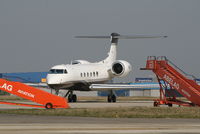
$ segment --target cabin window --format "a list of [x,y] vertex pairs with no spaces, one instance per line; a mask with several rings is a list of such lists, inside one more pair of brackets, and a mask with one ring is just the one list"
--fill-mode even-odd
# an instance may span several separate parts
[[95,72],[93,72],[93,76],[95,77]]
[[67,74],[67,70],[65,68],[64,73]]
[[92,72],[90,72],[90,77],[92,77]]
[[89,73],[87,73],[87,77],[89,77]]
[[84,77],[86,77],[86,73],[84,73]]
[[96,72],[96,76],[98,77],[98,72]]
[[82,73],[80,75],[82,78]]

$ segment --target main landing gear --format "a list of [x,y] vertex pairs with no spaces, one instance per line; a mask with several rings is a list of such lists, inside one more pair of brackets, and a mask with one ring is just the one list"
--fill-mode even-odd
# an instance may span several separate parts
[[[68,97],[68,102],[77,102],[77,98],[76,94],[74,94],[72,90],[67,90],[69,91],[65,94],[64,98]],[[113,90],[109,91],[109,93],[107,97],[107,100],[110,104],[112,102],[116,102],[117,98]],[[59,90],[56,90],[56,95],[60,94],[59,93]]]
[[69,90],[64,97],[66,98],[68,95],[68,102],[77,102],[77,98],[76,94],[73,94],[73,91]]
[[110,102],[116,102],[116,96],[112,90],[111,90],[109,94],[108,93],[107,101]]

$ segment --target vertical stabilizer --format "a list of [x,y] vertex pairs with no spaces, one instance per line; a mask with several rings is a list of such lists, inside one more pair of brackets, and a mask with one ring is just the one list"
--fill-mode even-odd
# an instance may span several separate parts
[[127,35],[121,35],[117,33],[113,33],[109,36],[76,36],[76,38],[89,38],[102,39],[106,39],[110,38],[111,40],[111,45],[110,50],[108,54],[108,57],[103,60],[98,63],[100,63],[113,64],[111,63],[115,62],[117,55],[117,48],[118,40],[121,39],[138,39],[153,38],[165,38],[168,36],[161,36],[157,35],[159,36],[139,35],[135,35],[131,36]]
[[109,53],[108,51],[108,56],[104,61],[104,63],[111,63],[111,64],[116,60],[117,54],[117,50],[118,38],[115,38],[115,36],[121,36],[117,33],[112,33],[111,36],[111,45]]

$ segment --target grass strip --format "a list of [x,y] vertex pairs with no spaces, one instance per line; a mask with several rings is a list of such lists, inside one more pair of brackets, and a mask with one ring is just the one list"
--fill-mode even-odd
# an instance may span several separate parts
[[109,118],[200,118],[200,108],[196,107],[169,107],[171,108],[165,107],[151,107],[153,108],[145,107],[133,107],[129,108],[94,108],[86,109],[88,108],[62,109],[52,109],[48,110],[44,109],[22,109],[0,110],[0,114],[14,114],[33,115],[39,115],[58,116],[69,116],[86,117],[90,117]]

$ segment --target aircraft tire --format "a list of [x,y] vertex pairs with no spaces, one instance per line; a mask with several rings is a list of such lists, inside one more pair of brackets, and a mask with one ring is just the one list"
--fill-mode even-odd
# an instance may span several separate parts
[[72,96],[72,100],[73,102],[77,102],[77,97],[74,93]]
[[107,100],[109,103],[112,102],[111,95],[108,95]]
[[73,102],[71,93],[68,97],[68,102]]
[[113,94],[111,100],[112,98],[112,102],[116,102],[116,96],[114,95]]
[[116,102],[116,96],[114,95],[108,95],[107,101],[110,103],[111,102]]

